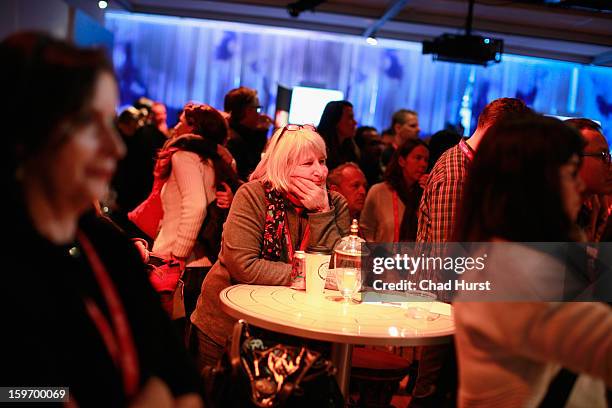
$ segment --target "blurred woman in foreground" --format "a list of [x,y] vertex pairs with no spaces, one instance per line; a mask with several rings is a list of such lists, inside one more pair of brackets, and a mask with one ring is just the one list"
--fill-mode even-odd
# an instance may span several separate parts
[[3,98],[1,114],[8,135],[8,171],[3,173],[8,190],[5,203],[19,228],[12,234],[5,249],[10,255],[4,264],[6,289],[1,309],[7,344],[2,349],[2,385],[27,386],[68,386],[71,403],[81,406],[201,406],[196,374],[177,340],[153,290],[148,283],[143,264],[134,246],[116,229],[92,214],[92,203],[105,197],[118,160],[124,155],[125,149],[113,126],[118,91],[112,68],[102,51],[80,49],[42,34],[22,33],[10,36],[0,44],[1,67],[0,86],[11,98]]
[[[455,237],[456,242],[492,242],[486,265],[493,263],[507,268],[478,272],[479,280],[487,279],[486,272],[508,277],[507,286],[494,288],[499,295],[497,301],[463,302],[460,294],[455,303],[457,356],[459,365],[459,407],[518,407],[563,406],[605,407],[605,386],[612,387],[612,311],[606,304],[573,302],[559,303],[529,301],[533,294],[522,277],[528,277],[534,281],[554,269],[562,272],[545,283],[555,285],[564,280],[564,258],[524,244],[530,242],[565,242],[580,239],[576,233],[575,221],[580,208],[583,185],[578,175],[583,142],[579,134],[556,119],[535,116],[531,118],[499,124],[487,132],[476,154],[464,192]],[[513,296],[522,296],[525,301],[509,303],[498,300],[509,293]],[[533,288],[537,291],[547,291],[540,285]],[[552,386],[556,382],[563,383],[560,387]]]

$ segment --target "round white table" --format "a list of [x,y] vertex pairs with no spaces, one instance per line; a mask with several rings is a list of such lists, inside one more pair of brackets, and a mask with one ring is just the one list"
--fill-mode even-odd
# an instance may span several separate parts
[[336,301],[340,292],[325,290],[325,300],[314,301],[307,297],[305,292],[282,286],[269,286],[240,284],[226,288],[220,294],[221,306],[224,312],[237,319],[244,319],[250,324],[264,329],[316,340],[332,342],[332,359],[338,370],[336,376],[343,395],[347,396],[353,345],[379,345],[412,346],[441,344],[451,342],[454,331],[454,325],[451,305],[439,302],[434,302],[429,319],[414,319],[407,317],[406,305],[371,303],[347,304]]

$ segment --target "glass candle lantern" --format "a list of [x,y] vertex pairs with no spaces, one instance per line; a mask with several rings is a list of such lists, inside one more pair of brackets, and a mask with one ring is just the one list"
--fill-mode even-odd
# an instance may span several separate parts
[[344,299],[345,303],[350,303],[354,293],[358,292],[361,287],[362,278],[361,275],[362,249],[362,245],[366,241],[358,236],[358,223],[356,219],[353,219],[350,230],[350,235],[343,238],[338,242],[334,249],[333,272],[335,276],[338,289],[341,293]]

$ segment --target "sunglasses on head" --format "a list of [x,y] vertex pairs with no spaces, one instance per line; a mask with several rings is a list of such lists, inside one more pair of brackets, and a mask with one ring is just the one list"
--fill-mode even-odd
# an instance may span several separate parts
[[311,131],[316,132],[316,129],[314,125],[310,124],[299,125],[297,124],[289,124],[285,126],[284,126],[278,138],[279,141],[285,133],[285,132],[290,131],[297,131],[305,129]]

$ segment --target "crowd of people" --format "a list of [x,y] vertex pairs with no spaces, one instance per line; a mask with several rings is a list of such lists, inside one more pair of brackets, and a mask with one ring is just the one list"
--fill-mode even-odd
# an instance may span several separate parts
[[[351,220],[358,220],[362,237],[368,242],[513,242],[528,256],[546,256],[519,244],[525,242],[595,242],[612,240],[612,171],[609,146],[598,123],[588,119],[558,120],[536,114],[519,99],[501,98],[490,102],[479,115],[477,128],[469,138],[447,129],[421,139],[417,111],[399,108],[381,135],[372,126],[358,126],[350,101],[328,102],[317,126],[291,124],[277,127],[261,106],[256,90],[242,87],[228,91],[222,110],[200,103],[186,102],[174,127],[168,128],[165,104],[142,98],[116,116],[117,82],[104,52],[79,48],[43,34],[26,32],[11,35],[0,44],[2,86],[16,99],[3,99],[1,112],[10,131],[7,166],[7,214],[17,219],[18,228],[9,239],[3,315],[9,345],[3,348],[2,386],[69,386],[73,406],[202,406],[200,372],[220,359],[235,320],[220,310],[219,292],[236,283],[289,286],[294,252],[316,245],[330,249],[350,232]],[[556,406],[606,406],[612,384],[612,311],[607,303],[455,303],[455,345],[423,347],[411,406],[534,407],[554,400]],[[153,260],[177,268],[176,280],[151,286]],[[552,387],[563,374],[566,386],[562,396]],[[33,121],[30,105],[34,99],[40,107]]]

